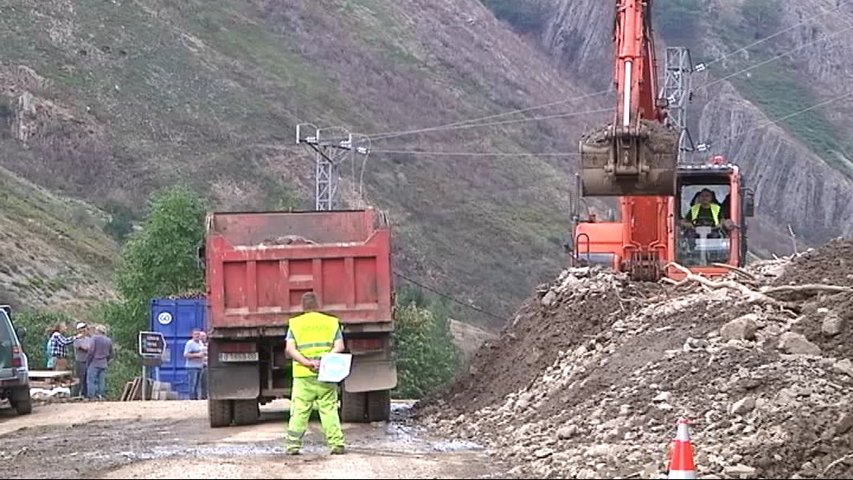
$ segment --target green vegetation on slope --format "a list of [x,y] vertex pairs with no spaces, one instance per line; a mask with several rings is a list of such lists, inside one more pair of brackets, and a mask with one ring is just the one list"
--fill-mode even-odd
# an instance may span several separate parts
[[447,304],[427,299],[421,290],[408,287],[398,292],[395,320],[394,345],[398,371],[398,386],[393,395],[400,398],[421,398],[452,380],[460,365],[461,355],[454,343],[450,329],[449,308]]
[[[102,231],[106,220],[101,212],[91,205],[52,194],[4,169],[0,168],[0,282],[0,301],[15,306],[55,306],[61,304],[76,312],[82,304],[97,302],[109,295],[108,278],[117,258],[115,243]],[[19,153],[26,158],[28,152],[19,152],[16,145],[8,141],[0,141],[0,156]]]
[[[770,119],[784,118],[786,116],[812,107],[819,102],[812,93],[794,78],[782,67],[771,64],[752,71],[749,78],[737,78],[732,81],[740,91],[763,110]],[[836,134],[834,127],[818,107],[777,123],[783,127],[807,145],[827,162],[848,175],[853,175],[849,168],[837,159],[837,153],[844,150]]]

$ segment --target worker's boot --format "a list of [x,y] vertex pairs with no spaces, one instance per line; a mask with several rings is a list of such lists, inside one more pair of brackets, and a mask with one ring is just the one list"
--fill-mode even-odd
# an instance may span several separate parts
[[300,449],[298,448],[287,448],[286,450],[286,454],[292,456],[300,455]]

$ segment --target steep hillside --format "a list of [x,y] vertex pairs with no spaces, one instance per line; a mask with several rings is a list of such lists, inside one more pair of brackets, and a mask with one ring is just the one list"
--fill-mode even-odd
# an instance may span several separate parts
[[[313,157],[293,144],[295,124],[308,121],[323,126],[345,125],[357,132],[374,133],[431,127],[554,102],[553,107],[489,119],[499,125],[468,127],[374,140],[365,176],[369,202],[391,211],[395,229],[396,267],[478,306],[506,314],[536,282],[556,272],[565,260],[561,245],[566,237],[572,156],[530,156],[531,152],[573,152],[581,130],[603,119],[584,112],[603,108],[594,101],[570,101],[587,93],[560,74],[546,54],[527,44],[475,0],[244,1],[90,0],[27,0],[0,7],[0,87],[6,138],[32,154],[6,154],[1,164],[43,186],[103,205],[119,204],[137,210],[152,188],[186,180],[205,190],[220,209],[272,208],[293,205],[312,206]],[[497,156],[425,155],[434,151],[501,154]],[[559,116],[539,123],[524,119],[536,116]],[[345,165],[345,182],[352,183],[350,167]]]
[[[54,195],[16,176],[7,170],[0,168],[0,289],[0,301],[16,307],[22,306],[60,308],[73,312],[84,306],[104,299],[111,295],[111,270],[116,260],[116,245],[103,231],[104,215],[91,205]],[[4,158],[14,149],[14,145],[4,143],[1,151]],[[27,158],[27,152],[15,152]]]
[[[697,143],[710,143],[713,153],[719,153],[743,167],[751,185],[756,188],[757,216],[752,233],[754,246],[763,251],[785,253],[791,250],[785,231],[789,223],[800,238],[814,244],[839,235],[853,235],[853,165],[849,157],[853,104],[847,80],[853,70],[853,60],[847,47],[853,39],[853,3],[830,0],[810,0],[799,2],[781,2],[774,0],[656,1],[656,25],[666,44],[690,46],[695,63],[706,63],[707,72],[694,75],[695,100],[690,112],[693,137]],[[540,42],[570,78],[584,79],[592,89],[607,89],[612,75],[612,2],[589,0],[545,0],[546,11],[539,26]],[[544,2],[533,0],[519,5],[538,6]],[[658,49],[663,52],[664,42],[659,42]]]

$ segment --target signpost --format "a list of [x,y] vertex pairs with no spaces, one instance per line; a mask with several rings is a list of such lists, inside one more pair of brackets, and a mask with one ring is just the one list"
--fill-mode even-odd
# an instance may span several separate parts
[[147,367],[151,366],[158,367],[163,363],[163,358],[166,348],[166,343],[163,334],[159,332],[141,331],[138,338],[138,352],[142,358],[142,400],[146,401]]

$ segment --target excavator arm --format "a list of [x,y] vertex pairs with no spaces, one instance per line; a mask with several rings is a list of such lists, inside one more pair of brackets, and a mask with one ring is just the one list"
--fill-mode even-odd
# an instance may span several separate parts
[[651,24],[652,0],[616,0],[616,12],[614,28],[615,58],[614,78],[617,95],[617,102],[613,122],[609,125],[585,135],[580,144],[582,170],[581,175],[583,196],[674,196],[680,131],[665,125],[665,105],[658,103],[655,52]]

